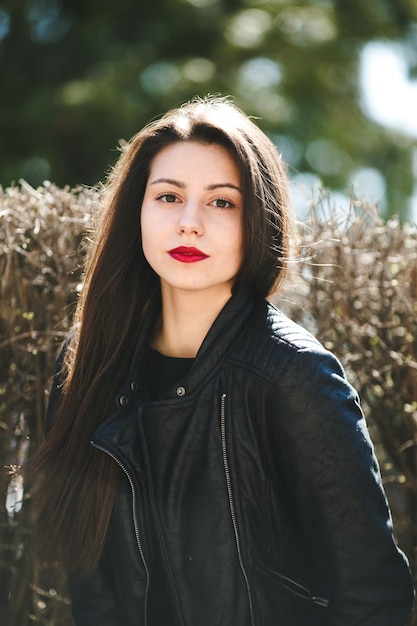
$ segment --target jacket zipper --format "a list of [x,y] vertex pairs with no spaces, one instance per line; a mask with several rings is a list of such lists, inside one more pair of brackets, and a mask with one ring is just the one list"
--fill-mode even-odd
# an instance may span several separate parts
[[277,572],[262,562],[259,562],[259,566],[273,575],[278,579],[279,584],[287,589],[287,590],[305,600],[313,602],[313,603],[323,607],[328,608],[330,603],[327,599],[315,595],[307,588],[292,579]]
[[230,472],[227,449],[226,428],[225,405],[227,394],[223,393],[221,397],[221,436],[223,463],[227,488],[229,504],[235,539],[239,564],[244,578],[247,591],[249,606],[251,621],[252,626],[255,626],[254,611],[253,606],[252,595],[249,580],[243,561],[238,527],[235,510]]
[[91,445],[97,449],[105,453],[115,461],[124,472],[128,480],[131,487],[132,497],[132,507],[133,521],[137,545],[140,555],[146,574],[146,582],[144,608],[144,626],[147,626],[147,619],[148,607],[147,609],[150,577],[148,566],[144,555],[136,510],[136,504],[137,498],[133,480],[127,469],[116,456],[107,449],[98,445],[94,441],[90,441]]

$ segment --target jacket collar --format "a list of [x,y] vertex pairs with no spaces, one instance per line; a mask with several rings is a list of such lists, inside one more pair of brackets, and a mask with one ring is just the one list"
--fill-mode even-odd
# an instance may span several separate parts
[[[226,354],[239,338],[254,308],[254,301],[242,292],[231,296],[213,323],[197,353],[192,369],[187,377],[187,381],[190,390],[195,389],[222,360]],[[130,377],[141,385],[143,380],[143,375],[146,368],[146,358],[149,335],[156,318],[156,310],[150,310],[145,321],[132,362]],[[173,393],[168,393],[167,397],[172,397]]]
[[[104,419],[92,437],[92,445],[107,450],[115,459],[125,459],[129,467],[139,472],[138,454],[136,418],[138,404],[145,402],[147,395],[143,385],[149,335],[155,321],[157,313],[155,309],[151,309],[146,316],[132,362],[129,379],[116,397],[116,410]],[[187,387],[181,387],[186,398],[178,395],[176,387],[168,390],[161,399],[151,404],[155,407],[165,403],[171,404],[187,400],[222,362],[228,352],[242,336],[242,332],[254,308],[255,301],[242,294],[232,296],[217,317],[206,336],[198,352],[192,368],[183,382]]]

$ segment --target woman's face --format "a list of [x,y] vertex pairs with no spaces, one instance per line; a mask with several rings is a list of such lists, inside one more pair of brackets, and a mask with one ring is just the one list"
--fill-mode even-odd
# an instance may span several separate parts
[[162,290],[210,291],[211,295],[223,298],[231,293],[231,288],[242,261],[242,212],[243,200],[239,172],[233,159],[225,148],[219,145],[188,141],[173,144],[160,151],[152,161],[141,210],[142,248],[147,261],[160,277]]

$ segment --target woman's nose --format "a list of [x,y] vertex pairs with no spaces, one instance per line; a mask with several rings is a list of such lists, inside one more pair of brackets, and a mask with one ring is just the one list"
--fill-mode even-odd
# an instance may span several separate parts
[[177,225],[177,231],[182,234],[189,233],[200,235],[203,231],[203,227],[201,217],[201,213],[198,204],[195,202],[187,202],[184,206],[180,214]]

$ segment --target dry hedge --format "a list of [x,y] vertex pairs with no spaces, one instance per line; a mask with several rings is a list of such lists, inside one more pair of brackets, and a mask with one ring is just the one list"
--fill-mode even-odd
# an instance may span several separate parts
[[[324,344],[338,355],[361,396],[380,462],[388,496],[393,513],[396,537],[410,559],[413,571],[417,570],[417,228],[392,219],[384,223],[376,209],[364,201],[352,200],[350,212],[341,214],[333,204],[331,195],[324,194],[313,205],[309,216],[298,229],[300,255],[293,261],[294,272],[277,301],[279,306],[314,332]],[[22,181],[21,186],[0,190],[0,295],[0,457],[2,466],[18,466],[24,461],[42,438],[46,394],[57,348],[66,333],[81,279],[86,237],[92,216],[99,205],[99,192],[86,189],[60,189],[49,183],[35,190]],[[0,476],[0,487],[4,505],[0,509],[0,622],[9,626],[27,626],[34,623],[51,626],[70,626],[69,601],[58,569],[50,575],[31,557],[30,501],[16,476],[3,472]]]

